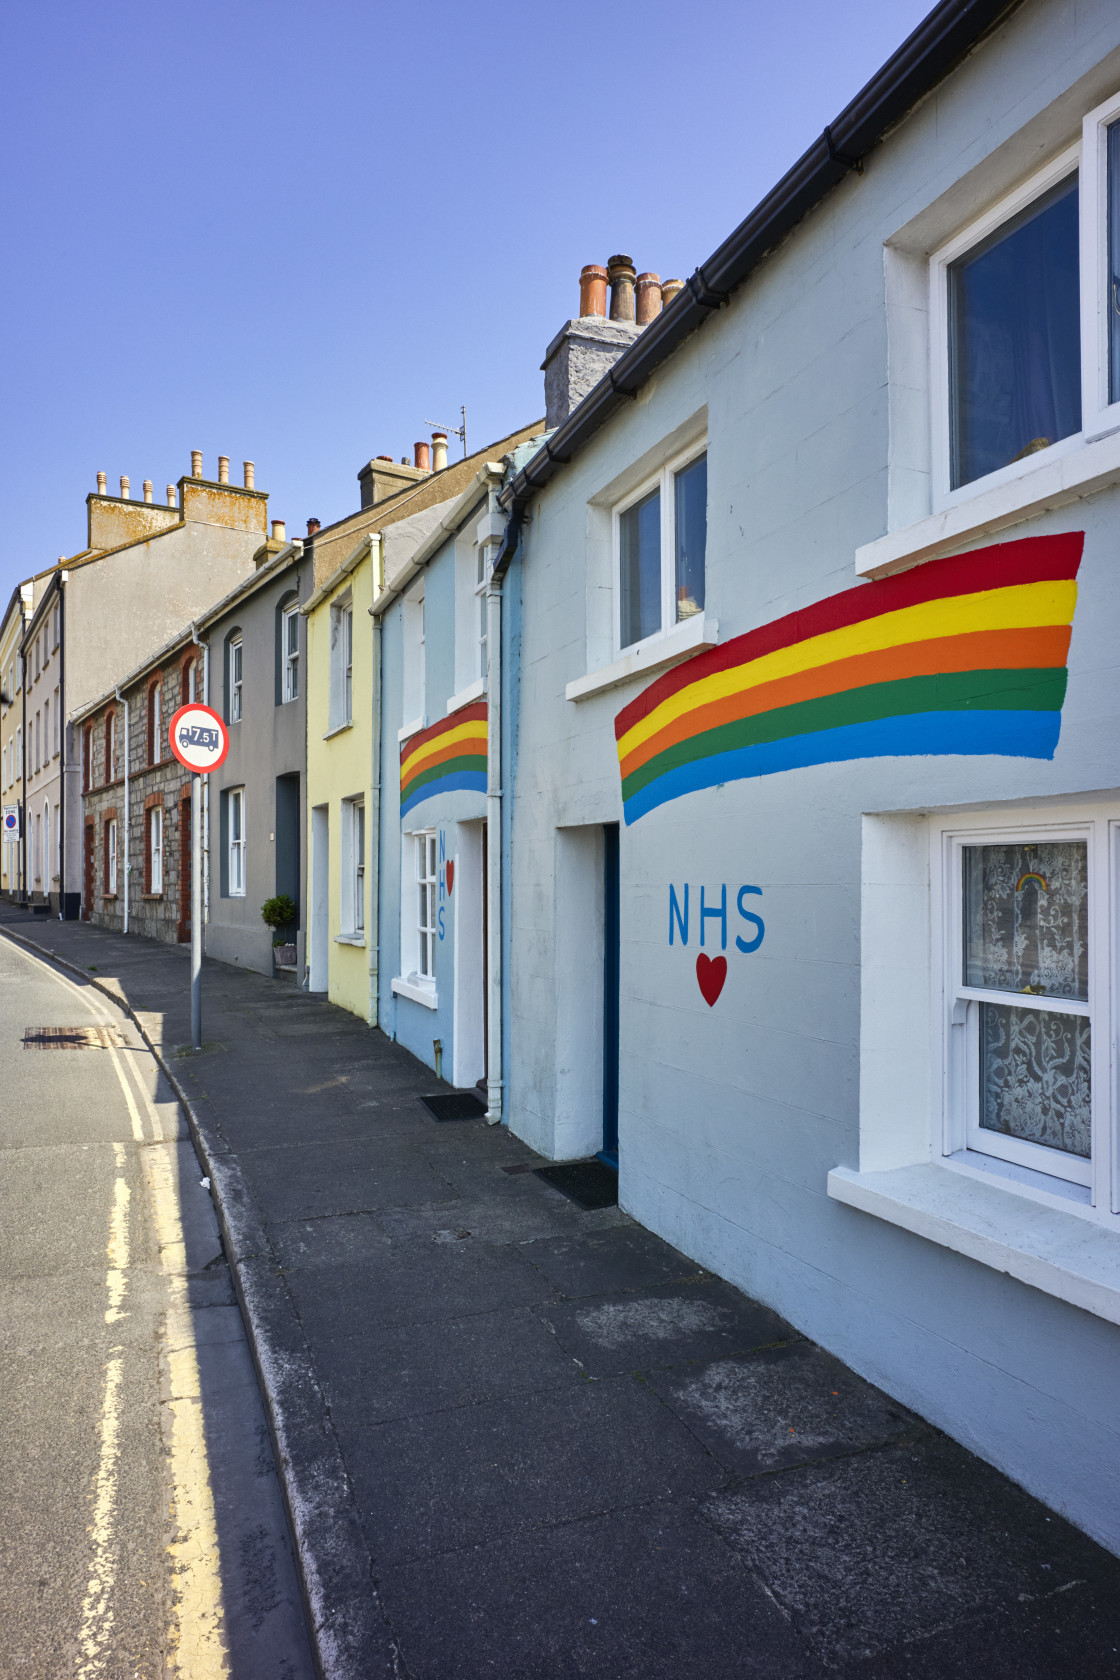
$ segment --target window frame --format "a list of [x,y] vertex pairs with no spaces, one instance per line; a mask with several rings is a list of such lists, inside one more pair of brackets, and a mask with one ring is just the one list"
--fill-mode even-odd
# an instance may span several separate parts
[[105,819],[104,830],[104,846],[105,850],[104,869],[104,896],[109,897],[118,896],[118,828],[116,816]]
[[[229,897],[247,897],[246,812],[244,786],[225,789],[227,808],[227,885]],[[235,838],[234,809],[240,813],[240,834]]]
[[[992,810],[965,822],[937,816],[930,818],[929,847],[933,1022],[936,1100],[932,1144],[933,1159],[1048,1200],[1055,1198],[1120,1231],[1120,1149],[1117,1138],[1119,1105],[1111,1051],[1120,1021],[1120,944],[1116,925],[1120,896],[1120,805],[1095,804],[1079,810]],[[1089,1017],[1091,1025],[1091,1156],[1088,1163],[1043,1146],[986,1134],[983,1149],[968,1123],[972,1095],[967,1084],[976,1071],[965,1040],[972,1032],[965,1015],[969,1004],[990,1001],[1006,1003],[1008,995],[963,985],[962,853],[965,846],[1066,841],[1085,841],[1087,848],[1089,950],[1087,1002],[1032,996],[1029,1007]]]
[[163,871],[164,853],[164,812],[162,802],[149,807],[146,813],[147,838],[148,894],[154,897],[163,895],[164,887]]
[[476,618],[476,634],[474,638],[476,653],[476,679],[484,683],[488,682],[488,602],[490,575],[490,540],[475,545],[475,579],[473,591],[473,605]]
[[[1108,396],[1110,362],[1108,336],[1109,315],[1107,134],[1109,127],[1120,120],[1120,90],[1083,117],[1080,170],[1080,223],[1082,388],[1082,428],[1085,441],[1092,441],[1120,429],[1120,397],[1110,403]],[[1086,276],[1096,275],[1096,284],[1086,284]]]
[[162,678],[157,676],[150,679],[147,691],[147,743],[148,765],[153,766],[158,765],[162,758]]
[[340,932],[343,939],[356,943],[365,942],[365,877],[366,843],[364,794],[342,800],[341,844],[339,850],[340,882]]
[[[435,959],[438,940],[438,917],[436,908],[438,895],[438,849],[437,832],[434,827],[412,832],[414,862],[416,866],[414,875],[415,893],[415,974],[421,984],[435,986]],[[429,920],[424,922],[421,912],[421,889],[428,886],[428,904]],[[430,876],[426,871],[433,854],[435,858],[434,871]],[[422,850],[425,872],[421,873],[419,859]],[[430,967],[423,966],[430,956]]]
[[328,734],[349,727],[353,721],[353,627],[354,603],[352,590],[348,589],[330,603],[329,691],[328,698]]
[[[300,620],[299,603],[297,599],[280,610],[281,658],[281,704],[287,704],[299,699],[299,624]],[[295,625],[295,652],[289,646],[291,625]]]
[[[675,483],[676,477],[709,453],[709,442],[706,436],[669,458],[611,507],[612,642],[614,659],[641,654],[660,643],[693,617],[704,618],[706,606],[684,619],[677,619],[675,591],[676,552],[676,504]],[[659,491],[660,513],[660,624],[658,629],[633,642],[621,643],[621,519],[626,512],[649,496],[655,490]],[[705,541],[705,604],[707,576],[707,546]],[[707,533],[707,501],[705,507],[705,529]]]
[[230,636],[228,643],[228,660],[227,677],[229,700],[229,714],[228,721],[230,725],[242,721],[243,713],[244,646],[242,632],[238,632]]

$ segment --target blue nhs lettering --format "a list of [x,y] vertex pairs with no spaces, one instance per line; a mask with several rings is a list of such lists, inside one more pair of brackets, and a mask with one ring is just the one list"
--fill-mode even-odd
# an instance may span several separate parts
[[[717,889],[699,888],[697,926],[699,947],[704,948],[707,934],[713,939],[718,928],[721,950],[727,950],[729,929],[728,888],[725,883]],[[749,884],[739,887],[735,900],[735,909],[750,936],[746,938],[736,931],[734,938],[735,948],[747,954],[758,950],[766,936],[763,918],[748,906],[752,895],[762,896],[763,888]],[[679,891],[673,883],[669,887],[669,945],[673,945],[677,938],[685,948],[689,942],[690,920],[690,903],[696,902],[690,886],[686,882]]]

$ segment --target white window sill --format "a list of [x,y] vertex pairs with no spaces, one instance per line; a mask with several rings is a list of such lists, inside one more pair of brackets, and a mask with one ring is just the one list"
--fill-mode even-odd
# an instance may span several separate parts
[[407,998],[427,1008],[434,1010],[439,1006],[434,984],[417,983],[399,976],[391,981],[391,989],[394,994]]
[[448,716],[485,696],[486,692],[486,678],[479,678],[454,695],[447,701],[446,712]]
[[929,1162],[882,1172],[860,1173],[847,1168],[834,1168],[828,1175],[828,1196],[966,1256],[1107,1321],[1120,1325],[1120,1233],[1103,1227],[1074,1212],[1028,1198],[999,1184]]
[[398,730],[398,743],[402,743],[409,738],[423,730],[425,726],[425,719],[421,717]]
[[323,734],[322,739],[329,740],[336,736],[353,727],[353,720],[349,719],[336,725]]
[[576,702],[619,686],[633,678],[648,676],[677,664],[694,653],[716,645],[718,641],[718,623],[703,613],[698,613],[659,636],[649,638],[614,661],[567,684],[565,692],[567,700]]
[[982,490],[951,506],[856,549],[855,568],[858,576],[880,577],[922,560],[931,559],[1026,520],[1036,514],[1068,504],[1120,482],[1120,432],[1115,432],[1031,467],[1027,464],[1013,480]]
[[334,936],[335,943],[358,947],[364,947],[366,943],[365,938],[363,934],[346,934],[340,933]]

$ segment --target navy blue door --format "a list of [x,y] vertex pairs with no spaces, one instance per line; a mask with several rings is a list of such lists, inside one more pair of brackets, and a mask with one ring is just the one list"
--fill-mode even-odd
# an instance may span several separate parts
[[604,829],[604,943],[603,1140],[601,1158],[618,1167],[620,917],[619,824],[605,824]]

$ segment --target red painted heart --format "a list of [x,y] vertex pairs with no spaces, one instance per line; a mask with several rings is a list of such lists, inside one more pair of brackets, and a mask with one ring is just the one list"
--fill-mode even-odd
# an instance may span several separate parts
[[448,860],[446,864],[446,888],[448,896],[451,896],[453,885],[455,867],[453,860]]
[[722,991],[727,975],[727,959],[723,956],[711,959],[704,953],[699,953],[696,963],[696,974],[701,993],[709,1007],[714,1006]]

